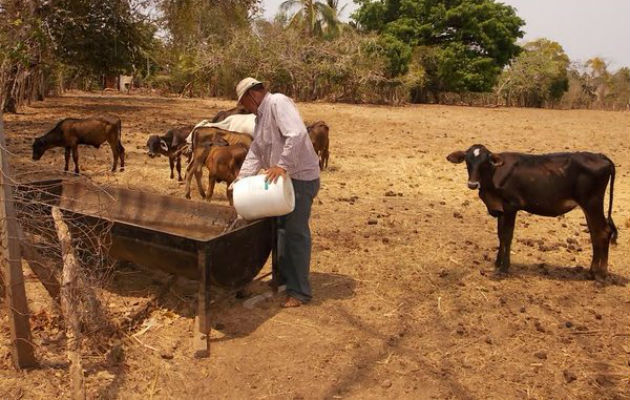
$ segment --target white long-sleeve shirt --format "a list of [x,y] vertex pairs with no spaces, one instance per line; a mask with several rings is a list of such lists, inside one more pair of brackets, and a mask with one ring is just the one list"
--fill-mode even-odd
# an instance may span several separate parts
[[262,168],[269,168],[276,165],[285,169],[291,178],[301,180],[314,180],[319,178],[319,160],[297,108],[291,99],[283,94],[275,93],[267,93],[258,107],[253,141],[239,174],[239,178],[256,174]]

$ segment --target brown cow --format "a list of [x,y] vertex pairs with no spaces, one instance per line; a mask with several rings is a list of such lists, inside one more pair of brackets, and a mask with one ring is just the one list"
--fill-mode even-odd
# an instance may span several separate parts
[[207,194],[204,194],[203,189],[199,184],[200,195],[210,201],[214,191],[215,183],[226,182],[227,186],[226,196],[232,205],[232,193],[229,189],[230,184],[235,180],[238,174],[250,147],[242,143],[233,145],[225,146],[210,145],[204,147],[201,153],[201,159],[205,159],[204,164],[209,172],[209,184]]
[[192,133],[192,144],[191,142],[192,154],[191,159],[187,167],[186,180],[185,197],[190,199],[191,183],[194,174],[200,194],[204,197],[201,181],[202,173],[202,167],[205,163],[205,159],[203,155],[206,146],[223,146],[240,144],[244,144],[249,148],[253,140],[251,135],[244,133],[226,131],[218,128],[208,127],[201,127],[196,129]]
[[329,150],[329,128],[325,122],[321,121],[318,121],[306,127],[315,151],[319,158],[319,162],[320,170],[322,170],[328,166]]
[[[447,156],[447,160],[453,163],[460,163],[465,161],[468,172],[468,188],[479,189],[479,196],[492,216],[498,218],[498,234],[500,243],[495,266],[502,272],[507,272],[510,264],[510,250],[516,215],[520,209],[533,214],[547,216],[558,216],[568,212],[579,206],[585,214],[590,233],[593,250],[593,255],[590,272],[593,277],[599,279],[607,276],[609,242],[616,243],[617,230],[611,217],[615,174],[615,165],[606,155],[587,152],[561,153],[534,155],[507,152],[503,153],[491,153],[484,145],[474,145],[466,151],[456,151]],[[610,192],[608,218],[604,213],[604,196],[610,179]]]
[[35,139],[33,146],[33,160],[39,160],[48,149],[56,147],[65,147],[65,166],[64,170],[68,171],[70,154],[71,150],[75,166],[75,173],[79,174],[78,155],[78,145],[83,144],[99,148],[102,143],[106,141],[109,143],[113,156],[113,162],[112,171],[116,170],[118,159],[120,157],[120,171],[124,171],[124,160],[125,150],[121,143],[121,122],[120,118],[113,116],[102,116],[94,118],[80,119],[68,118],[60,121],[48,132],[44,135]]
[[246,110],[243,106],[239,104],[235,107],[231,109],[219,111],[212,119],[211,122],[214,123],[222,121],[228,117],[229,116],[237,114],[250,114],[250,112]]
[[178,174],[178,180],[182,182],[181,171],[181,158],[182,152],[180,151],[185,144],[187,137],[195,126],[187,126],[171,129],[164,135],[160,136],[156,135],[151,135],[148,139],[147,144],[149,157],[153,158],[160,155],[164,155],[168,157],[170,168],[170,179],[174,179],[174,167],[176,166]]

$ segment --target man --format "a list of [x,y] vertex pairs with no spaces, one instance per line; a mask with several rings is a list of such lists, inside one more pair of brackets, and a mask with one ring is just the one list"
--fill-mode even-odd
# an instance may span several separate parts
[[295,194],[295,208],[292,213],[277,218],[279,277],[279,284],[286,284],[287,297],[282,307],[298,307],[312,298],[309,277],[311,246],[311,239],[309,221],[312,202],[319,189],[319,161],[298,111],[292,100],[283,94],[269,93],[261,82],[248,76],[236,85],[238,103],[256,116],[254,140],[242,166],[238,178],[257,174],[260,169],[264,169],[268,181],[275,183],[280,176],[291,179]]

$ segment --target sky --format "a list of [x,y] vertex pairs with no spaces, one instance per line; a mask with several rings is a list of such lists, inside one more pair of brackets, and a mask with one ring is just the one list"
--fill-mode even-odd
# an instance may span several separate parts
[[[609,63],[609,70],[613,71],[622,66],[630,66],[630,0],[503,0],[499,2],[515,7],[518,14],[526,23],[523,29],[525,33],[523,41],[528,41],[543,37],[560,43],[569,57],[572,61],[583,62],[593,57],[600,57]],[[265,18],[270,19],[276,14],[279,4],[285,0],[262,0]],[[348,19],[356,5],[350,1],[341,0],[341,4],[348,4],[342,15],[342,19]]]

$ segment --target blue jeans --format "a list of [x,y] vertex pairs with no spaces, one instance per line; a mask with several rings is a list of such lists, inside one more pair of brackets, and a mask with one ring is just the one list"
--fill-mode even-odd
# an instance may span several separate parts
[[277,217],[278,261],[278,267],[281,284],[286,284],[287,294],[303,302],[308,302],[312,297],[309,276],[311,252],[311,235],[309,225],[309,220],[313,198],[317,195],[320,185],[320,179],[307,181],[292,179],[295,196],[295,210],[285,216]]

